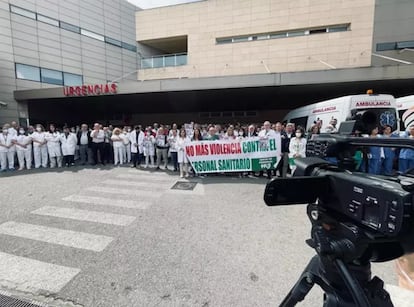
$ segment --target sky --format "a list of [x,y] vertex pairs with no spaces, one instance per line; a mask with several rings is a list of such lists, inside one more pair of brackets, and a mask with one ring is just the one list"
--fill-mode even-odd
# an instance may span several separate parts
[[176,4],[194,2],[199,1],[197,0],[126,0],[131,3],[132,3],[137,6],[144,9],[156,7],[172,5]]

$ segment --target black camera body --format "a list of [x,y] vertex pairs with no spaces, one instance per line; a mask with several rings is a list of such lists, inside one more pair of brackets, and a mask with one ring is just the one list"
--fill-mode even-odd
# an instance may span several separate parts
[[[267,184],[264,195],[265,202],[268,206],[296,204],[317,203],[331,219],[339,223],[355,226],[363,231],[366,242],[377,245],[386,242],[393,242],[401,246],[392,256],[387,250],[386,255],[382,256],[377,253],[376,261],[385,261],[399,257],[403,253],[414,251],[414,240],[408,240],[406,236],[414,238],[414,177],[407,175],[392,177],[373,175],[352,171],[354,150],[362,146],[377,146],[414,148],[414,141],[406,139],[388,138],[379,139],[331,135],[323,135],[315,139],[316,143],[322,144],[323,151],[313,157],[295,159],[296,169],[294,175],[290,178],[275,178]],[[333,164],[321,158],[329,156],[338,159],[338,165]]]

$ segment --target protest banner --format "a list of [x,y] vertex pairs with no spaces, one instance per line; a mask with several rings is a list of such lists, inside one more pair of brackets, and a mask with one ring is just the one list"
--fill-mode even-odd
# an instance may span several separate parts
[[247,138],[232,140],[200,141],[194,142],[190,142],[186,145],[185,150],[188,158],[193,168],[196,173],[236,172],[253,171],[259,171],[263,170],[274,169],[281,157],[281,138],[279,136],[275,138],[262,139],[258,137]]

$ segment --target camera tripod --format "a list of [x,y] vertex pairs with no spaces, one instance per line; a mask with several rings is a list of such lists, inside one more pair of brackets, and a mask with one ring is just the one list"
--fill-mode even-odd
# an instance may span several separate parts
[[295,306],[298,302],[303,301],[315,283],[319,285],[324,292],[323,307],[352,307],[356,306],[363,307],[388,307],[393,306],[389,294],[383,288],[384,284],[382,280],[377,277],[371,278],[371,268],[369,258],[369,245],[362,239],[362,233],[356,225],[347,225],[340,223],[332,224],[333,219],[327,216],[318,204],[308,204],[307,212],[312,224],[311,238],[306,243],[316,250],[317,255],[312,258],[296,283],[279,306],[286,307]]

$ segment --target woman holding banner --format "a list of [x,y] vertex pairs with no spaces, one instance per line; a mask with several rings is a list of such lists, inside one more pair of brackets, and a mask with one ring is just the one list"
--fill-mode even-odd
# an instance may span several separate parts
[[180,133],[176,143],[178,156],[177,155],[179,166],[180,172],[180,176],[182,179],[185,175],[186,178],[189,177],[188,164],[188,160],[187,155],[185,149],[186,144],[190,141],[186,134],[186,130],[181,128]]

